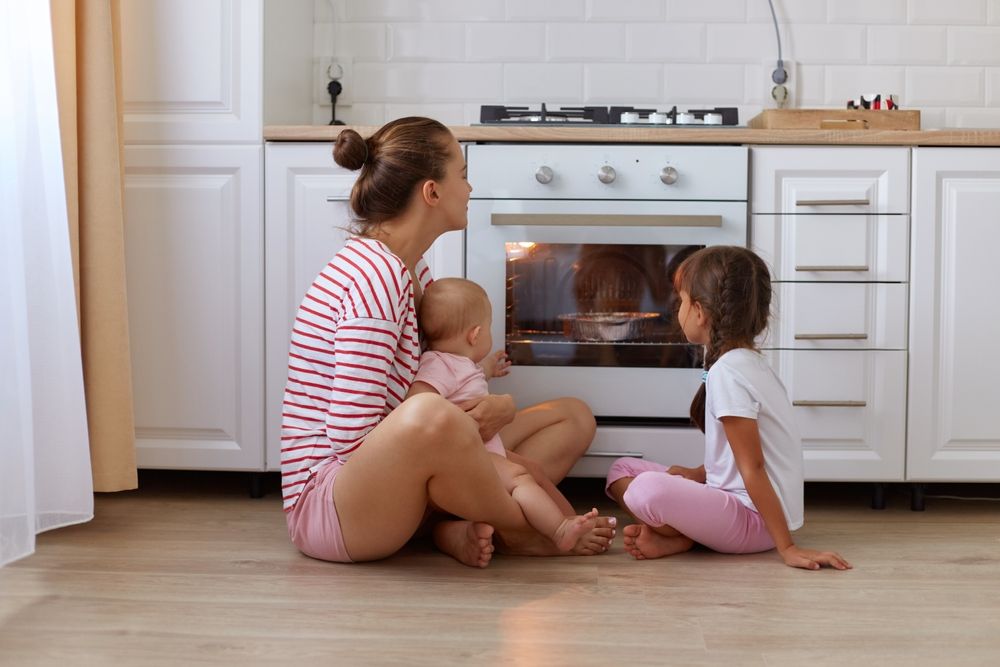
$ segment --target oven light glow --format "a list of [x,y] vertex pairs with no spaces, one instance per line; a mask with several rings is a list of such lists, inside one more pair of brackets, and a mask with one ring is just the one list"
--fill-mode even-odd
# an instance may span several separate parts
[[505,244],[505,248],[508,261],[514,261],[527,256],[536,245],[536,242],[509,242]]

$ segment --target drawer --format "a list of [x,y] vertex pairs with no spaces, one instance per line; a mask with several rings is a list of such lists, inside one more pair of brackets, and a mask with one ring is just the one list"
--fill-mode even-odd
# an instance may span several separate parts
[[784,383],[794,406],[795,418],[803,440],[806,479],[816,481],[899,481],[904,478],[905,440],[906,351],[832,351],[782,350],[765,352]]
[[762,147],[751,150],[751,166],[752,180],[751,209],[753,213],[815,214],[820,213],[861,213],[904,214],[909,212],[909,148],[887,147]]
[[696,467],[704,463],[704,434],[695,427],[602,426],[598,427],[590,448],[568,473],[572,477],[605,477],[612,463],[619,457],[634,457],[667,465],[680,465],[688,467]]
[[876,281],[899,282],[908,280],[909,216],[897,215],[865,215],[833,214],[829,215],[752,215],[751,220],[751,248],[771,266],[774,280],[839,281]]
[[760,346],[766,348],[811,349],[882,349],[905,350],[907,345],[907,285],[903,283],[775,283],[774,315],[767,336]]

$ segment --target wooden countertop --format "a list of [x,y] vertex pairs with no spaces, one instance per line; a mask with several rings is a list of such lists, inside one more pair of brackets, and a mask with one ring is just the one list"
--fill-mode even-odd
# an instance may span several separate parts
[[[451,130],[459,141],[471,142],[609,143],[726,144],[849,145],[948,146],[1000,146],[1000,129],[878,130],[788,130],[736,128],[554,127],[523,126],[451,126]],[[349,127],[368,137],[377,130],[377,126],[264,126],[265,141],[332,141],[340,131]]]

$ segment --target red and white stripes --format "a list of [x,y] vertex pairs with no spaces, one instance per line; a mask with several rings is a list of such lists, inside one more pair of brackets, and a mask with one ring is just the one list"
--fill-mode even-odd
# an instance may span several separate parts
[[[364,436],[403,400],[417,369],[420,354],[411,275],[404,263],[378,240],[354,238],[325,267],[308,290],[295,317],[290,343],[288,377],[283,406],[281,468],[285,511],[293,507],[305,482],[317,467],[336,458],[345,459],[362,444]],[[414,269],[424,289],[432,281],[428,268],[422,259]]]

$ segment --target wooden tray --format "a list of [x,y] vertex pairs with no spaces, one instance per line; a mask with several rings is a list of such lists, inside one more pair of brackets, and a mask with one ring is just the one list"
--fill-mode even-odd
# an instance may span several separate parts
[[748,122],[748,127],[758,129],[832,129],[855,130],[875,129],[882,130],[920,130],[920,110],[868,110],[830,109],[768,109],[763,111]]

